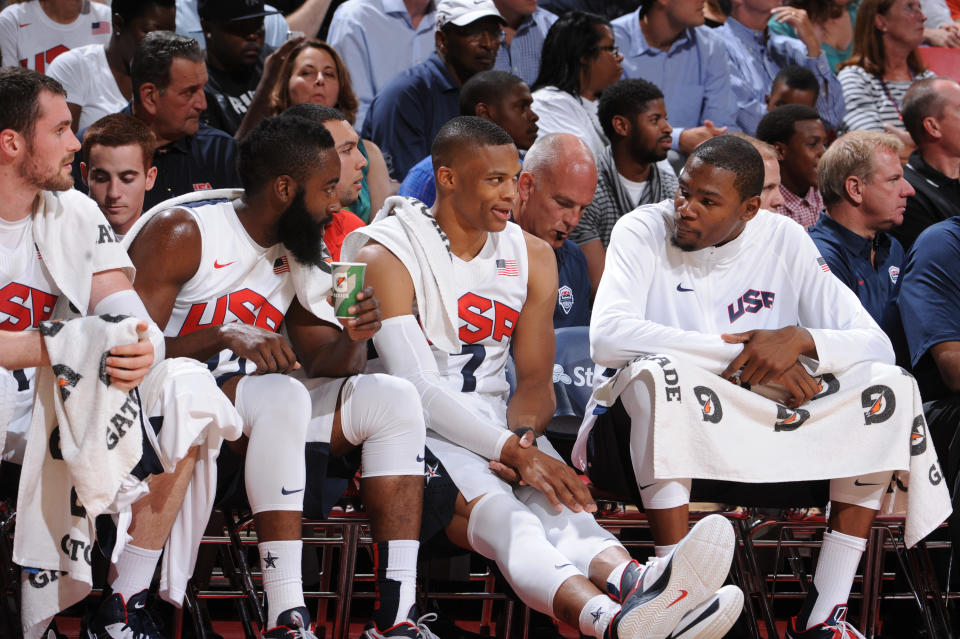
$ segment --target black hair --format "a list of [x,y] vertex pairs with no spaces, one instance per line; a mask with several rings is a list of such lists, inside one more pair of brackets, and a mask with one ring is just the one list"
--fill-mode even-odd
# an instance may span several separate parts
[[128,26],[130,21],[145,14],[147,10],[154,7],[169,8],[176,8],[176,0],[113,0],[111,7],[112,13],[120,16],[124,22],[124,26]]
[[168,31],[155,31],[146,35],[138,44],[131,62],[131,78],[134,100],[139,101],[140,88],[145,84],[154,84],[162,94],[170,84],[170,69],[175,58],[184,58],[194,62],[204,62],[204,53],[196,40]]
[[32,137],[33,130],[37,120],[41,117],[39,97],[42,90],[66,97],[66,92],[58,81],[41,73],[16,66],[0,68],[0,131],[7,129],[13,130],[28,138]]
[[928,117],[942,117],[947,101],[945,95],[939,92],[936,87],[938,81],[952,81],[948,78],[936,77],[921,79],[911,85],[903,100],[902,113],[903,124],[917,145],[924,140],[925,132],[923,124],[924,119]]
[[301,185],[318,167],[320,155],[324,150],[334,150],[334,142],[331,135],[323,125],[300,117],[287,115],[265,118],[239,143],[238,170],[242,186],[250,194],[257,194],[272,180],[282,175],[288,175]]
[[487,70],[474,75],[461,86],[459,97],[460,115],[470,116],[475,115],[475,111],[478,104],[490,104],[499,100],[511,89],[516,86],[525,83],[522,79],[508,72],[497,70]]
[[610,27],[610,23],[602,17],[595,14],[573,10],[561,16],[549,29],[542,48],[540,70],[532,90],[550,86],[555,87],[576,97],[581,96],[580,73],[584,58],[592,58],[599,54],[598,44],[602,38],[598,28],[602,26]]
[[605,89],[599,101],[598,108],[598,115],[604,134],[612,143],[620,138],[613,129],[612,120],[614,116],[623,116],[633,121],[636,115],[647,110],[650,101],[663,98],[663,93],[655,84],[640,78],[622,80]]
[[752,144],[741,138],[731,135],[723,135],[706,140],[692,152],[688,162],[698,159],[700,161],[734,173],[736,177],[734,183],[742,201],[761,194],[764,181],[764,166],[762,157]]
[[452,159],[462,152],[471,152],[478,146],[500,146],[515,143],[510,135],[498,125],[488,120],[474,116],[459,116],[450,120],[442,126],[434,139],[431,150],[434,173],[442,166],[450,166]]
[[773,144],[778,142],[787,144],[795,132],[795,123],[804,120],[821,120],[820,116],[816,110],[805,105],[793,104],[788,104],[776,108],[768,112],[759,122],[756,133],[757,138],[769,144]]
[[782,68],[775,76],[772,87],[781,81],[788,87],[795,90],[813,91],[819,97],[820,86],[819,82],[813,72],[805,67],[797,65],[789,65]]
[[346,116],[339,110],[333,107],[308,103],[301,103],[290,107],[280,114],[281,117],[300,117],[311,121],[320,124],[330,121],[347,120]]

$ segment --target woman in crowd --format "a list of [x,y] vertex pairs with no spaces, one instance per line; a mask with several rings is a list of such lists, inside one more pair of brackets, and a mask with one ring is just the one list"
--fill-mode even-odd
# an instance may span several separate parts
[[622,73],[621,61],[623,57],[615,45],[613,33],[609,23],[597,15],[576,11],[560,17],[550,29],[543,44],[541,68],[533,89],[533,110],[539,117],[539,136],[560,132],[571,133],[585,140],[595,157],[599,157],[607,142],[597,116],[597,101],[602,91],[619,80]]
[[805,10],[812,24],[822,48],[832,69],[836,73],[840,64],[851,56],[853,50],[854,28],[859,0],[785,0],[782,7],[776,8],[769,24],[770,31],[799,39],[798,31],[784,18],[787,14],[780,10],[790,7]]
[[915,80],[934,75],[925,69],[916,50],[923,40],[925,18],[918,0],[863,0],[859,7],[855,28],[852,56],[842,64],[838,76],[843,89],[846,107],[843,127],[846,131],[855,130],[889,131],[899,135],[908,145],[913,145],[902,123],[901,106],[905,93]]

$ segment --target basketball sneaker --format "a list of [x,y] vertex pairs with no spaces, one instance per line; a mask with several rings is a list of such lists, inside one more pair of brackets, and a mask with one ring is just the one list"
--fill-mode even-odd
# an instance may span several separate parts
[[728,585],[721,588],[715,594],[700,605],[687,613],[667,639],[721,639],[736,622],[743,609],[744,596],[740,588],[734,585]]
[[393,638],[416,639],[440,639],[426,624],[437,619],[437,614],[429,613],[418,617],[416,607],[412,607],[408,615],[408,619],[382,630],[377,627],[376,623],[372,621],[368,623],[360,639],[384,639]]
[[104,599],[87,626],[85,635],[86,639],[164,639],[146,606],[149,591],[145,589],[124,602],[122,594],[114,593]]
[[296,607],[288,610],[280,614],[277,621],[277,625],[269,630],[262,633],[261,639],[317,639],[315,635],[310,628],[310,615],[308,611],[305,607]]
[[847,605],[846,603],[836,605],[827,620],[807,628],[809,613],[816,599],[816,588],[812,585],[803,608],[799,614],[791,619],[786,630],[785,638],[790,639],[865,639],[863,635],[850,623],[846,621]]

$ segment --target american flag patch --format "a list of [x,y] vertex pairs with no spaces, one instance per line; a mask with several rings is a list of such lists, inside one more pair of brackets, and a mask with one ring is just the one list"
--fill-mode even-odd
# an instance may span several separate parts
[[829,273],[831,270],[825,259],[822,257],[818,257],[817,262],[823,272]]
[[497,274],[504,276],[518,276],[519,274],[518,268],[516,260],[501,259],[497,259],[496,262]]
[[111,26],[109,21],[97,21],[91,23],[91,35],[95,35],[108,34],[111,32]]
[[275,261],[273,267],[273,272],[278,275],[290,272],[288,261],[286,256],[282,256]]

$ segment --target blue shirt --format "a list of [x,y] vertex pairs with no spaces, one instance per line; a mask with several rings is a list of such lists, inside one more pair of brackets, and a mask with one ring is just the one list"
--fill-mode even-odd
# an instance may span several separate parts
[[359,102],[355,128],[361,130],[372,101],[398,74],[426,60],[435,51],[435,14],[434,3],[415,28],[403,0],[347,0],[336,9],[330,24],[327,41],[339,54],[350,73],[353,90]]
[[[898,323],[904,339],[909,362],[902,361],[898,354],[898,363],[909,365],[917,379],[924,402],[952,396],[949,389],[945,386],[929,351],[936,344],[951,341],[960,341],[960,270],[960,218],[950,218],[928,228],[918,237],[906,258],[895,295],[893,308],[898,312],[885,319],[885,330]],[[898,340],[891,334],[895,347]]]
[[430,146],[439,129],[449,120],[459,115],[459,85],[435,52],[425,61],[401,73],[373,100],[360,136],[374,141],[389,158],[390,175],[400,181],[413,165],[430,153]]
[[568,239],[555,252],[557,263],[559,280],[558,299],[553,318],[554,328],[590,325],[590,298],[591,288],[588,273],[586,259],[581,249],[572,241]]
[[[904,252],[898,241],[885,233],[879,232],[874,240],[865,238],[844,227],[825,213],[821,213],[819,220],[810,230],[810,235],[834,275],[853,291],[871,316],[880,324],[886,306],[890,303],[904,260]],[[871,250],[876,247],[874,259],[876,266],[871,263]]]
[[765,97],[770,91],[775,77],[782,68],[789,65],[800,65],[813,72],[821,86],[817,109],[828,128],[838,129],[842,123],[845,110],[843,93],[839,81],[832,71],[824,53],[815,58],[809,57],[805,46],[800,40],[773,33],[768,30],[754,31],[730,16],[724,25],[715,30],[717,35],[721,37],[726,47],[731,71],[731,82],[738,106],[737,123],[744,132],[754,134],[760,120],[766,113]]
[[680,135],[684,129],[701,126],[709,119],[717,126],[730,126],[731,130],[739,130],[736,121],[737,99],[731,87],[729,63],[724,44],[714,31],[707,27],[688,28],[671,45],[667,52],[648,44],[640,28],[639,10],[612,21],[616,43],[623,55],[624,78],[643,78],[658,86],[664,94],[668,120],[673,128],[673,148],[677,149]]
[[495,64],[494,69],[508,72],[524,80],[529,86],[533,85],[539,72],[542,47],[547,33],[552,25],[557,19],[556,15],[539,7],[532,15],[525,18],[517,29],[510,43],[506,43],[505,34],[501,34],[500,45]]
[[433,205],[436,199],[436,187],[431,155],[430,154],[410,169],[400,186],[397,195],[415,197],[429,207]]

